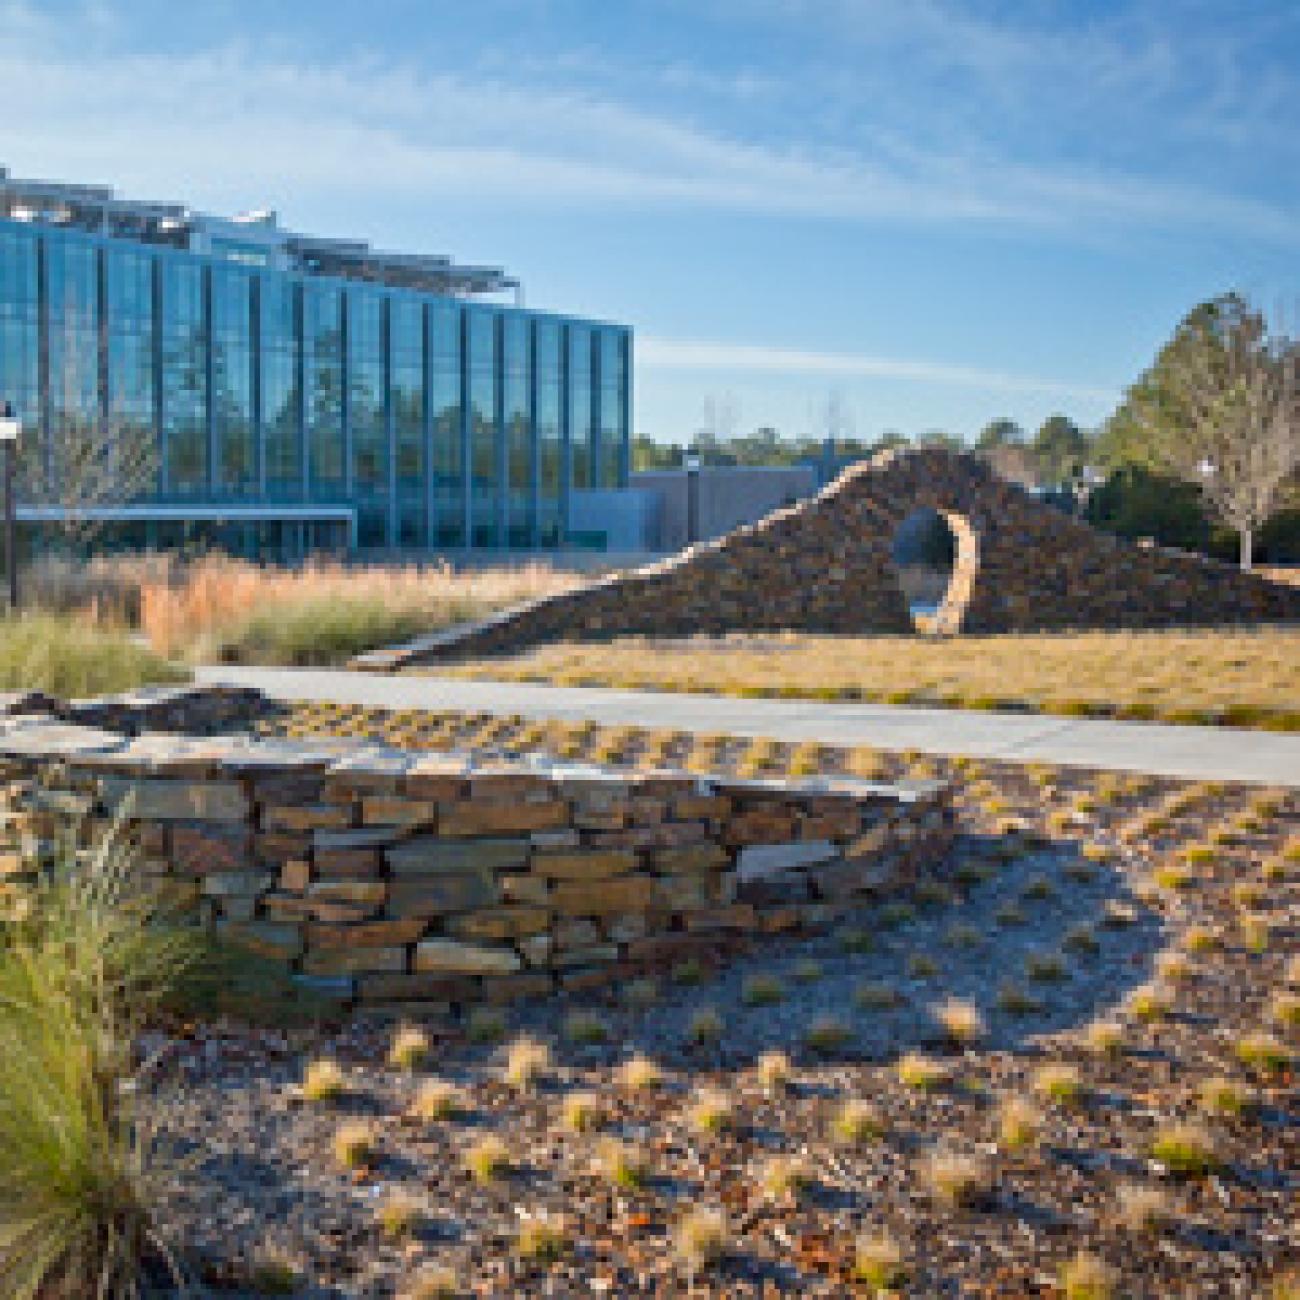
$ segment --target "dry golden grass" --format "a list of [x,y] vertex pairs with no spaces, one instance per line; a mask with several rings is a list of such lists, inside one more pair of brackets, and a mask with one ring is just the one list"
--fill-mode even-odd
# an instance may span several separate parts
[[1300,629],[1266,628],[1257,630],[1094,632],[947,638],[903,637],[845,638],[797,634],[747,635],[667,641],[627,638],[601,645],[551,644],[507,661],[476,662],[455,670],[467,676],[755,696],[850,699],[983,709],[1009,707],[1073,716],[1097,715],[1300,730]]
[[352,567],[322,560],[295,569],[263,567],[217,554],[190,563],[159,557],[99,559],[86,566],[44,565],[33,572],[29,590],[34,606],[81,615],[104,626],[140,630],[154,650],[167,658],[198,662],[215,659],[255,662],[331,662],[358,651],[484,616],[490,612],[575,586],[583,579],[539,564],[457,572],[445,564]]

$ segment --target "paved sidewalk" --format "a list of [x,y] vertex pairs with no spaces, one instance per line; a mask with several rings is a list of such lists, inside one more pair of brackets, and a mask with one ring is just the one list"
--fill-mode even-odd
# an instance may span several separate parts
[[1190,779],[1258,782],[1300,788],[1300,735],[1228,729],[846,703],[759,699],[460,680],[430,676],[399,676],[343,670],[267,669],[216,666],[198,669],[200,681],[254,686],[281,700],[330,700],[378,708],[480,711],[540,719],[591,720],[604,725],[623,725],[893,749],[912,749],[928,753],[1115,769]]

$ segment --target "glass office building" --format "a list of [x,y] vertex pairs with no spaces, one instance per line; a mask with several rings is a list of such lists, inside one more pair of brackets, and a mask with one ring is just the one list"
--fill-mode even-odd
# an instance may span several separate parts
[[35,468],[19,516],[35,524],[57,518],[69,476],[59,462],[70,431],[101,442],[109,459],[115,443],[151,448],[147,476],[120,499],[96,500],[105,545],[160,546],[198,540],[251,556],[290,558],[319,549],[404,552],[552,548],[575,542],[568,525],[574,494],[628,486],[632,339],[624,326],[526,310],[518,304],[518,284],[496,269],[458,265],[446,257],[382,253],[358,242],[323,239],[286,231],[271,213],[224,220],[171,204],[136,203],[99,188],[13,180],[0,168],[0,395],[22,420],[23,460]]

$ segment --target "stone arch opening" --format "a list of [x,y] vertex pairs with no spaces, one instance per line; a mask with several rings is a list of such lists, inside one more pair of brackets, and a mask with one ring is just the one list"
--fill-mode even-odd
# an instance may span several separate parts
[[916,631],[936,635],[949,635],[960,632],[976,563],[974,534],[967,518],[955,512],[928,506],[916,506],[897,524],[891,543],[891,556],[898,582]]

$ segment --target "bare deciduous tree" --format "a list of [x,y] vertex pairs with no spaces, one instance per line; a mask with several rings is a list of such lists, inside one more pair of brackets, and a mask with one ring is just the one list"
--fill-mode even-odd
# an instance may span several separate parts
[[1210,511],[1239,535],[1241,568],[1251,568],[1255,532],[1279,510],[1300,466],[1300,342],[1272,330],[1264,313],[1235,295],[1216,300],[1190,317],[1167,351],[1165,380],[1156,391],[1135,391],[1132,400],[1134,416],[1150,436],[1153,455],[1162,468],[1198,486]]
[[59,374],[44,440],[25,443],[20,453],[19,490],[23,504],[52,509],[49,527],[72,550],[83,548],[105,527],[105,511],[149,496],[156,482],[159,464],[157,436],[150,416],[131,417],[111,410],[106,416],[100,407],[95,379],[98,361],[95,350],[73,336],[61,341]]

